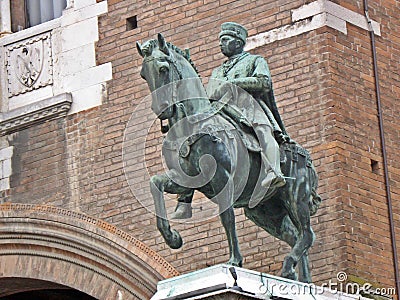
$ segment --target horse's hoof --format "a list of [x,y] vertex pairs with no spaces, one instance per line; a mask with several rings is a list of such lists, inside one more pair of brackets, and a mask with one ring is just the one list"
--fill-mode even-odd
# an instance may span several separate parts
[[171,239],[167,241],[168,246],[173,249],[178,249],[182,247],[183,243],[183,241],[180,235],[176,230],[172,230],[172,235]]
[[298,277],[296,272],[294,270],[289,272],[285,273],[287,272],[282,272],[281,277],[292,280],[297,281],[298,281]]
[[242,260],[231,259],[226,263],[229,265],[235,266],[238,267],[242,267]]
[[297,273],[296,272],[294,268],[295,264],[295,260],[292,257],[288,256],[284,259],[283,266],[281,276],[281,277],[297,281],[298,279]]

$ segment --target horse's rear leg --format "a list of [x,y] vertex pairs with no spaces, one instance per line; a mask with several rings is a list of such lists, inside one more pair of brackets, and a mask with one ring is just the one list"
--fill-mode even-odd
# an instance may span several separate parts
[[[299,234],[296,228],[293,224],[288,215],[287,215],[283,223],[284,227],[282,231],[282,235],[278,238],[286,242],[293,248],[296,246],[298,240],[303,237]],[[299,275],[298,280],[302,282],[311,283],[311,276],[309,266],[308,251],[305,251],[298,262],[298,267]],[[292,279],[297,280],[297,276],[294,272],[289,272],[288,276]],[[284,276],[285,274],[281,274]]]
[[[296,244],[299,236],[297,228],[293,224],[288,214],[284,213],[280,215],[269,215],[270,211],[272,211],[271,202],[267,202],[255,209],[244,208],[246,217],[275,237],[287,243],[293,248]],[[282,274],[282,276],[287,277],[291,279],[297,280],[297,275],[294,269],[290,275]],[[302,258],[299,263],[299,267],[304,264]],[[300,281],[302,278],[302,274],[300,271]],[[285,210],[283,207],[280,209]]]
[[290,279],[297,280],[295,269],[296,265],[300,263],[299,267],[300,273],[300,281],[305,282],[311,282],[311,277],[309,269],[308,256],[308,249],[312,246],[314,239],[313,231],[305,230],[304,229],[303,234],[299,234],[298,241],[288,256],[286,256],[283,263],[282,272],[281,276]]
[[300,202],[297,206],[296,210],[289,211],[290,218],[297,229],[298,233],[298,237],[296,242],[289,255],[285,257],[282,270],[282,277],[297,280],[296,276],[295,267],[301,259],[301,275],[306,277],[300,279],[307,282],[311,281],[310,274],[308,268],[308,262],[307,251],[312,245],[315,239],[315,236],[311,228],[310,219],[310,215],[308,207],[308,203]]
[[[297,228],[293,224],[288,215],[283,218],[281,230],[281,235],[277,236],[276,237],[288,243],[292,248],[295,247],[297,242],[299,238],[299,234]],[[298,262],[299,277],[299,281],[308,283],[312,282],[309,268],[308,251],[305,251]],[[289,276],[293,279],[296,279],[296,274],[292,274]]]
[[309,262],[308,251],[306,251],[301,258],[299,262],[299,281],[309,283],[313,282],[312,281],[311,275],[309,267]]

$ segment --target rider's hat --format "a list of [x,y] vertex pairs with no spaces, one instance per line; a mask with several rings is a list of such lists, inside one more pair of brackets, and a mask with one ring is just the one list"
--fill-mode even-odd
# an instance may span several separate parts
[[220,39],[223,35],[227,35],[235,37],[241,40],[245,43],[246,43],[246,39],[248,35],[246,28],[239,24],[232,22],[226,22],[221,25],[221,31],[219,35]]

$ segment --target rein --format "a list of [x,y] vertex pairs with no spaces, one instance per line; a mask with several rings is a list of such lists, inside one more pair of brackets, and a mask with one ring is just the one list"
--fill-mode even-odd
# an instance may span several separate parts
[[[181,69],[176,62],[175,58],[173,56],[172,52],[170,52],[170,55],[165,58],[169,65],[171,67],[175,70],[178,76],[178,81],[182,80],[183,78],[182,71]],[[172,104],[174,105],[178,105],[177,101],[178,87],[178,83],[174,78],[174,72],[169,72],[169,77],[170,82],[173,86],[172,91]],[[161,120],[161,132],[163,133],[167,133],[169,129],[168,123],[167,125],[163,125],[163,120]]]
[[[176,62],[175,58],[173,57],[172,52],[170,52],[170,56],[166,57],[166,61],[174,68],[178,75],[178,79],[181,80],[183,79],[182,71],[181,69]],[[171,79],[172,81],[172,78]]]

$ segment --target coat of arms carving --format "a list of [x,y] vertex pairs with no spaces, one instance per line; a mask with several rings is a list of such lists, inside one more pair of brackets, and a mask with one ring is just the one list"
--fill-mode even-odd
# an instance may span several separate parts
[[11,97],[44,87],[52,84],[52,61],[51,38],[50,32],[8,46],[6,50],[7,54],[7,65],[8,85],[9,97]]
[[16,57],[17,59],[15,72],[17,77],[22,84],[30,88],[38,79],[42,70],[43,62],[43,44],[41,40],[37,43],[32,45],[28,45],[22,48],[20,53]]

